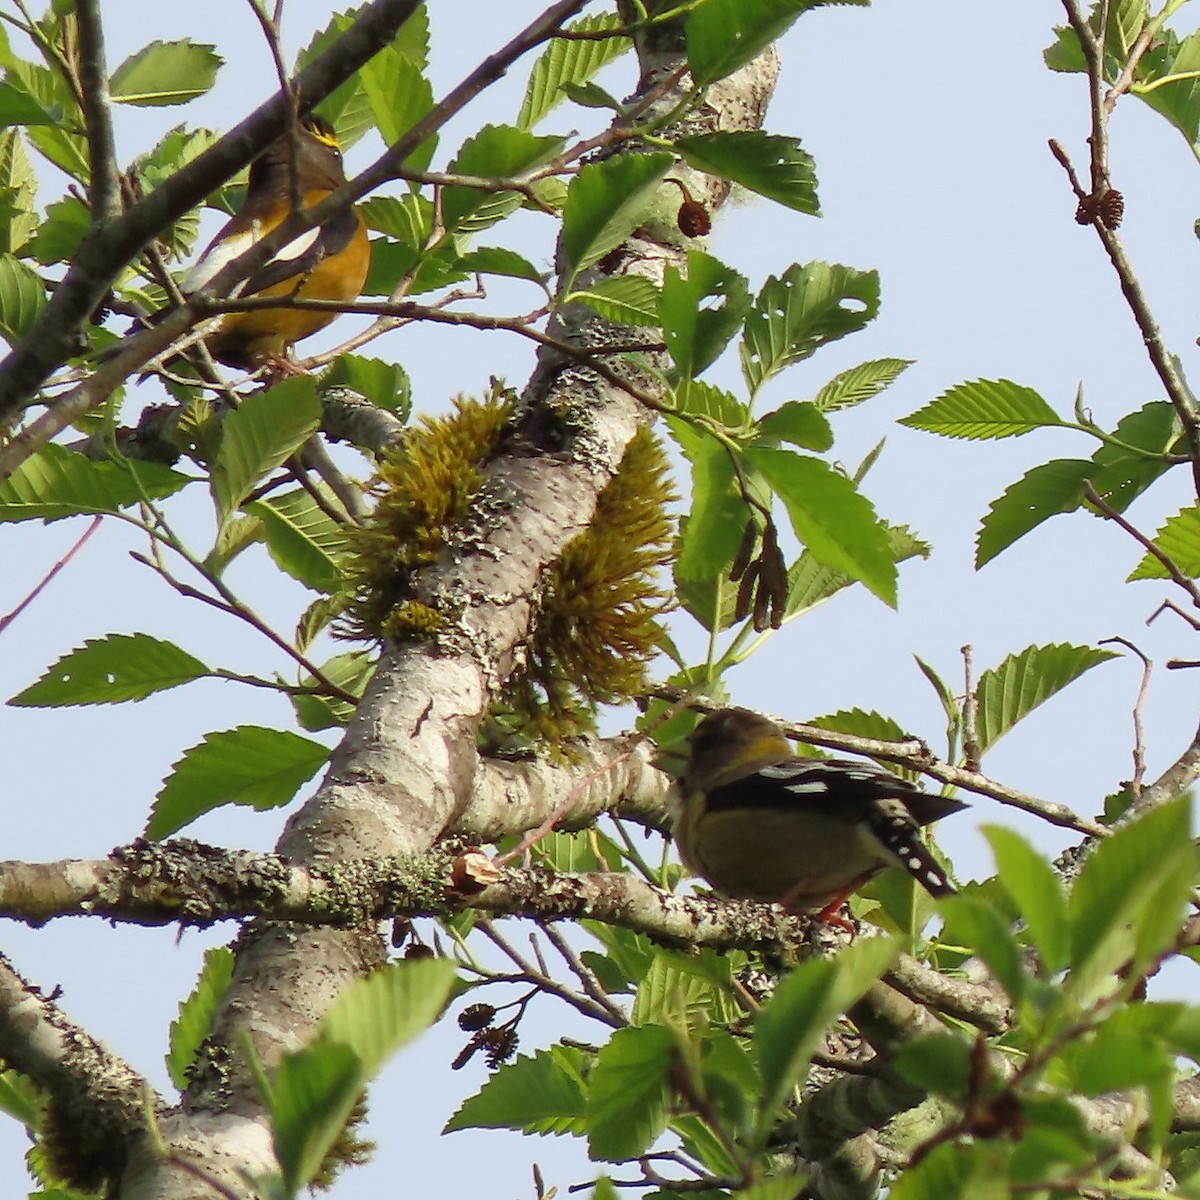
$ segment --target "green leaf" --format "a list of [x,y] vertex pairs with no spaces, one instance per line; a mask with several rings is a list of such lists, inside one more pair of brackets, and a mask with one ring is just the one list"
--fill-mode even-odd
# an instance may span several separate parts
[[879,520],[872,505],[858,490],[852,481],[820,460],[785,450],[750,447],[745,451],[746,459],[767,481],[786,505],[795,535],[822,562],[859,580],[884,602],[894,607],[896,599],[896,563],[887,526]]
[[559,1045],[549,1050],[538,1051],[533,1057],[519,1056],[493,1073],[478,1094],[467,1099],[446,1124],[443,1133],[470,1128],[496,1128],[515,1129],[527,1134],[553,1134],[572,1133],[581,1136],[586,1133],[587,1089],[584,1079],[585,1055],[577,1048]]
[[1175,935],[1182,910],[1192,887],[1197,857],[1191,837],[1189,799],[1185,796],[1164,804],[1119,827],[1088,856],[1072,890],[1069,907],[1071,922],[1071,963],[1075,973],[1090,967],[1089,975],[1107,975],[1136,952],[1135,937],[1144,952],[1153,953],[1156,947],[1144,943],[1146,936],[1169,943]]
[[[357,72],[337,88],[318,105],[315,111],[334,126],[338,139],[343,149],[348,149],[376,126]],[[305,48],[297,55],[296,66],[297,73],[335,43],[348,28],[361,10],[361,6],[343,13],[335,13],[327,26],[316,34]],[[419,26],[422,21],[427,22],[426,6],[420,5],[404,24],[393,46],[400,48],[409,26]]]
[[1142,73],[1133,88],[1133,93],[1166,118],[1194,146],[1200,138],[1200,81],[1196,78],[1200,69],[1200,33],[1194,31],[1178,41],[1174,32],[1167,31],[1166,44],[1145,57],[1155,64],[1156,69]]
[[307,491],[298,489],[247,504],[244,511],[260,520],[264,539],[272,558],[281,569],[306,586],[320,592],[331,593],[339,589],[344,579],[341,563],[349,547],[348,527],[333,520]]
[[49,444],[21,464],[8,480],[0,482],[0,522],[40,519],[51,521],[84,514],[109,514],[146,499],[160,499],[172,495],[191,481],[189,477],[158,464],[126,460],[122,462],[96,461],[58,445]]
[[[1200,576],[1200,505],[1192,505],[1181,510],[1160,528],[1153,541],[1185,577],[1194,578]],[[1171,574],[1157,557],[1148,552],[1128,577],[1128,581],[1169,578]]]
[[1093,470],[1089,477],[1096,491],[1110,506],[1121,512],[1172,466],[1169,459],[1183,438],[1182,429],[1173,406],[1167,401],[1152,401],[1122,418],[1111,436],[1123,444],[1105,443],[1092,456]]
[[667,424],[691,464],[692,484],[692,509],[680,527],[679,549],[674,566],[674,578],[681,603],[703,627],[710,630],[723,627],[727,620],[719,610],[723,579],[728,573],[750,514],[735,485],[735,478],[729,454],[723,445],[676,418],[668,418]]
[[[565,139],[555,136],[536,136],[526,130],[510,126],[486,125],[469,139],[450,163],[449,170],[458,175],[505,179],[517,177],[544,163],[561,151]],[[442,190],[442,215],[446,229],[452,233],[475,233],[496,223],[520,207],[522,196],[516,191],[488,190],[450,184]]]
[[[688,18],[685,26],[688,58],[695,83],[703,87],[727,76],[749,62],[779,38],[803,12],[821,6],[826,0],[709,0],[697,8]],[[835,3],[865,4],[869,0],[830,0]]]
[[540,270],[525,257],[506,247],[487,246],[477,248],[461,256],[458,261],[461,268],[472,273],[497,275],[520,279],[543,285],[548,277],[546,272]]
[[23,262],[10,254],[0,254],[0,335],[13,347],[23,339],[46,306],[46,285],[39,275]]
[[[356,708],[341,698],[317,695],[293,695],[292,700],[299,724],[309,732],[346,725]],[[358,650],[335,656],[319,666],[322,675],[331,682],[360,698],[376,667],[376,656],[367,650]],[[315,686],[317,680],[306,674],[301,681],[302,686]]]
[[1051,461],[1034,468],[1007,489],[990,507],[989,512],[982,520],[977,540],[975,566],[979,569],[1024,535],[1052,516],[1076,510],[1083,502],[1085,482],[1095,473],[1094,464],[1084,460],[1060,459]]
[[898,1047],[894,1061],[901,1074],[916,1086],[935,1095],[958,1099],[966,1097],[969,1090],[971,1045],[960,1036],[947,1032],[927,1034],[903,1043]]
[[1052,644],[1040,647],[1032,646],[1007,658],[996,668],[985,671],[979,679],[975,692],[977,707],[977,739],[981,751],[985,751],[1029,713],[1076,679],[1100,663],[1120,656],[1110,651],[1067,644]]
[[[421,67],[393,44],[383,48],[359,71],[359,78],[377,128],[385,143],[392,146],[433,109],[434,101],[432,88]],[[421,171],[427,168],[436,150],[437,138],[431,135],[404,160],[404,166]]]
[[[788,599],[784,619],[789,619],[816,606],[855,582],[851,575],[828,566],[806,550],[789,568]],[[906,526],[886,526],[892,555],[897,563],[913,557],[928,557],[931,552],[930,546],[915,536]]]
[[840,373],[821,389],[813,402],[824,412],[835,411],[855,406],[871,398],[889,386],[914,361],[895,358],[884,358],[876,360],[870,360]]
[[11,253],[21,249],[38,227],[39,219],[35,210],[37,181],[23,138],[17,128],[0,129],[0,199],[6,214],[0,221],[0,253]]
[[375,405],[399,416],[401,420],[407,420],[411,409],[411,384],[407,374],[401,364],[345,353],[336,359],[320,378],[319,390],[322,394],[332,388],[345,387],[368,399]]
[[781,278],[769,277],[746,320],[741,353],[743,372],[752,393],[766,380],[789,366],[810,357],[819,347],[863,328],[877,315],[879,307],[879,279],[876,271],[864,272],[836,264],[813,262],[803,266],[793,265]]
[[110,89],[113,101],[140,106],[166,106],[186,103],[208,92],[213,86],[217,72],[224,60],[216,53],[213,45],[181,40],[173,42],[152,42],[126,59],[111,76]]
[[173,767],[157,797],[145,836],[153,840],[166,838],[205,813],[226,804],[249,806],[261,811],[285,805],[328,759],[329,748],[290,732],[249,725],[207,735],[200,744],[189,749]]
[[1159,1036],[1158,1026],[1166,1014],[1157,1010],[1158,1006],[1140,1012],[1140,1005],[1114,1011],[1100,1027],[1074,1039],[1064,1046],[1052,1068],[1063,1072],[1070,1090],[1086,1097],[1173,1081],[1173,1058]]
[[62,657],[36,682],[9,701],[15,707],[48,707],[119,703],[131,700],[137,701],[157,692],[168,690],[212,673],[204,664],[172,643],[139,633],[131,635],[116,634],[85,642],[83,646]]
[[671,1032],[658,1024],[618,1029],[598,1056],[590,1077],[587,1110],[589,1153],[591,1158],[601,1161],[623,1161],[645,1153],[666,1128],[668,1101],[671,1093],[670,1074],[677,1053]]
[[319,1042],[297,1053],[284,1055],[274,1073],[268,1101],[275,1147],[289,1195],[294,1195],[312,1181],[320,1170],[331,1147],[341,1134],[360,1095],[365,1081],[361,1064],[353,1052],[343,1045]]
[[1026,922],[1032,942],[1049,974],[1056,974],[1069,964],[1070,932],[1066,896],[1059,876],[1045,859],[1023,838],[1013,830],[989,825],[983,829],[996,860],[1000,881]]
[[29,1078],[12,1069],[0,1070],[0,1110],[25,1125],[27,1129],[34,1130],[38,1129],[42,1123],[43,1103],[42,1093]]
[[[547,48],[537,60],[531,72],[517,122],[521,128],[531,128],[544,118],[563,98],[561,88],[564,83],[581,85],[594,77],[601,68],[631,48],[632,42],[626,37],[607,38],[551,39]],[[616,12],[586,16],[567,25],[567,31],[595,34],[618,27],[622,23]]]
[[565,286],[578,272],[591,265],[622,243],[645,216],[646,205],[675,159],[668,153],[624,154],[585,165],[571,183],[567,195],[560,241],[562,263],[561,276]]
[[941,936],[945,944],[961,947],[980,957],[1014,1002],[1019,1003],[1026,992],[1029,982],[1022,949],[1013,933],[1011,920],[998,910],[997,906],[975,896],[960,894],[946,898],[942,903],[941,911],[945,919],[945,925]]
[[354,1052],[368,1078],[374,1077],[389,1057],[432,1025],[443,1011],[456,978],[455,965],[446,958],[429,958],[403,961],[381,967],[345,989],[325,1015],[321,1025],[321,1039],[346,1046]]
[[833,442],[833,431],[828,420],[813,402],[789,401],[760,421],[760,431],[765,438],[788,442],[805,449],[821,452],[831,449]]
[[815,165],[811,156],[803,150],[797,138],[767,134],[761,131],[742,130],[679,138],[675,146],[691,166],[705,173],[720,176],[796,211],[820,216],[816,185]]
[[314,382],[310,377],[295,377],[278,384],[264,392],[246,397],[239,407],[225,417],[221,445],[212,467],[212,488],[222,522],[227,521],[258,483],[290,457],[320,426],[321,410]]
[[1011,1195],[1006,1171],[995,1142],[977,1142],[972,1145],[955,1142],[936,1145],[918,1162],[905,1169],[889,1190],[889,1200],[1008,1200]]
[[75,196],[47,205],[46,215],[26,248],[27,254],[43,265],[66,261],[74,256],[90,226],[90,213],[84,202]]
[[190,1081],[190,1069],[195,1062],[201,1046],[213,1031],[213,1021],[231,981],[235,959],[233,952],[225,947],[212,947],[205,952],[201,973],[191,993],[179,1006],[179,1017],[170,1024],[169,1047],[165,1060],[171,1082],[181,1091],[186,1090]]
[[1003,379],[999,380],[977,380],[955,386],[911,415],[900,419],[899,424],[957,439],[997,439],[1022,435],[1036,429],[1061,426],[1063,422],[1042,397],[1033,389]]
[[699,375],[719,357],[740,326],[750,305],[750,294],[745,278],[715,258],[698,250],[688,250],[686,275],[671,265],[667,265],[659,308],[667,347],[681,379],[690,379]]
[[775,993],[755,1019],[754,1035],[763,1081],[760,1134],[764,1134],[774,1125],[777,1112],[788,1102],[794,1088],[804,1080],[811,1059],[832,1021],[854,1003],[886,972],[898,950],[892,939],[883,937],[856,942],[830,959],[810,959],[802,962],[779,983]]
[[10,80],[0,80],[0,125],[15,132],[15,127],[19,126],[54,125],[62,119],[62,113],[53,109],[44,107],[34,95],[24,88],[17,86]]
[[639,275],[621,275],[598,279],[583,290],[572,292],[568,299],[581,301],[612,323],[633,326],[652,327],[660,324],[659,312],[660,290],[651,280]]

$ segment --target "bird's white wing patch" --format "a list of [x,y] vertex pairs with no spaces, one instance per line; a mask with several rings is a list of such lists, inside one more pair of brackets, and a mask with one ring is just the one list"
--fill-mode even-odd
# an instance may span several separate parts
[[292,261],[300,258],[315,245],[321,233],[321,229],[317,227],[305,232],[286,244],[276,252],[273,261],[277,260]]
[[180,286],[184,293],[194,292],[206,285],[222,268],[245,252],[263,236],[259,222],[254,221],[248,230],[234,236],[221,238],[210,245]]

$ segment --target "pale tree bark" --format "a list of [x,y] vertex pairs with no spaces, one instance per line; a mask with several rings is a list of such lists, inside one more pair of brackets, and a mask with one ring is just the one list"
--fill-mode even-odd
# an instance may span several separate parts
[[[518,433],[487,468],[485,484],[464,527],[454,532],[442,562],[417,577],[418,599],[460,615],[433,643],[388,648],[317,794],[293,819],[277,848],[301,863],[420,853],[464,812],[479,768],[474,736],[487,707],[518,661],[537,614],[536,601],[543,572],[591,519],[598,495],[612,478],[632,436],[651,414],[613,376],[543,353],[524,394]],[[235,978],[182,1109],[162,1113],[156,1137],[145,1136],[132,1152],[118,1194],[129,1200],[211,1200],[214,1181],[236,1196],[250,1196],[244,1173],[261,1173],[275,1165],[263,1107],[241,1050],[246,1037],[268,1070],[284,1051],[304,1045],[341,989],[385,959],[386,945],[374,927],[353,930],[259,923],[238,939]],[[776,77],[777,59],[772,51],[711,89],[701,108],[686,119],[688,133],[759,128]],[[677,31],[665,30],[639,48],[643,92],[658,91],[657,108],[667,112],[686,88],[685,61]],[[686,238],[643,228],[603,262],[607,273],[637,272],[661,283],[666,267],[683,263]],[[551,332],[578,345],[632,340],[638,331],[618,330],[581,310],[563,312]],[[713,209],[725,199],[728,187],[680,168],[692,195]],[[571,428],[568,443],[547,442],[540,430]],[[656,395],[654,381],[644,372],[635,381],[641,394]]]

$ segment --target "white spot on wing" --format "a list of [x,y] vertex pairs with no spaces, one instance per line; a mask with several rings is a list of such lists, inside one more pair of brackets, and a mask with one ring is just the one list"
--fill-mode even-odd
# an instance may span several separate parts
[[194,292],[207,284],[222,268],[248,250],[262,236],[259,222],[254,221],[249,229],[236,236],[221,238],[210,245],[181,284],[181,289],[186,293]]
[[291,261],[301,258],[310,248],[316,244],[321,232],[320,228],[312,228],[283,246],[274,256],[275,260]]

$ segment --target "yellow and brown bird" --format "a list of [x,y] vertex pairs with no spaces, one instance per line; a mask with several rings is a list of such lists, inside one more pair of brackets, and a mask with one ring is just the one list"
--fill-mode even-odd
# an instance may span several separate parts
[[929,794],[871,762],[796,757],[786,736],[775,723],[743,708],[728,708],[705,716],[689,737],[690,757],[676,787],[673,835],[685,864],[725,896],[781,903],[792,912],[820,912],[821,919],[830,917],[847,897],[888,866],[900,866],[934,897],[953,894],[953,886],[922,840],[921,827],[968,806],[954,799]]
[[[242,206],[210,243],[180,287],[185,295],[200,289],[224,267],[278,227],[292,212],[292,167],[297,171],[300,197],[306,208],[318,204],[346,181],[341,151],[332,127],[321,118],[310,116],[301,121],[297,148],[287,134],[271,145],[251,164],[247,191]],[[314,299],[348,303],[360,296],[369,270],[371,253],[365,222],[358,210],[347,206],[324,223],[287,243],[236,290],[235,296]],[[249,371],[265,365],[288,370],[293,344],[327,326],[337,314],[282,306],[226,314],[205,340],[213,357],[227,365]]]

